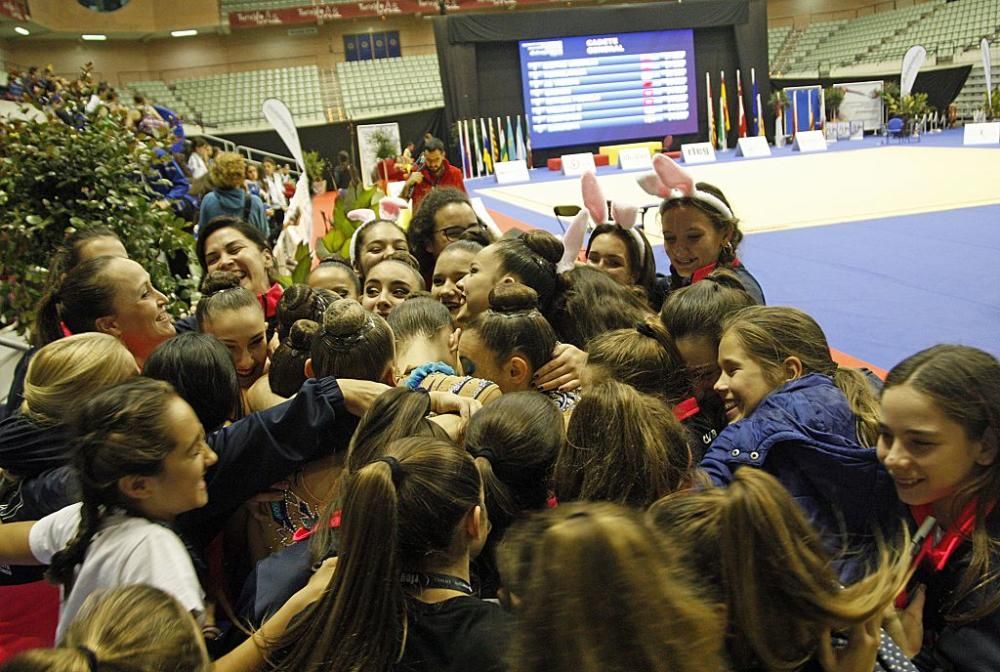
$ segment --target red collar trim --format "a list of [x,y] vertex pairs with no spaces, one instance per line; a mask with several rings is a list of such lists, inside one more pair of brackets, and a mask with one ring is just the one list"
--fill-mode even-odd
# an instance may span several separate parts
[[[719,262],[714,262],[698,269],[692,274],[691,279],[692,284],[704,279],[706,277],[719,266]],[[741,266],[741,262],[738,258],[734,258],[730,266],[735,268]]]
[[[965,539],[969,538],[976,524],[976,508],[979,500],[974,499],[967,504],[954,524],[946,530],[940,541],[936,542],[933,534],[928,536],[914,561],[915,566],[925,563],[935,571],[942,571],[953,553]],[[918,525],[922,524],[927,517],[932,514],[932,504],[922,504],[908,507]],[[987,512],[992,511],[992,504],[987,508]]]
[[[299,542],[308,539],[315,534],[318,529],[319,524],[318,523],[311,528],[298,528],[293,534],[292,538],[293,542]],[[338,529],[341,525],[341,511],[337,509],[331,516],[329,523],[329,527],[332,529]]]
[[695,397],[690,397],[674,406],[672,410],[675,418],[679,421],[687,420],[700,412],[700,408]]
[[73,335],[73,333],[64,322],[60,321],[60,328],[64,337],[68,337]]
[[283,294],[283,288],[280,284],[276,283],[265,293],[258,296],[258,298],[264,311],[266,319],[272,319],[276,314],[277,306]]

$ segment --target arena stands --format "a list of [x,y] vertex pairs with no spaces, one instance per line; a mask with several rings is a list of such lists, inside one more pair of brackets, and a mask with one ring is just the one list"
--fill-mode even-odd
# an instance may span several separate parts
[[347,118],[354,119],[382,116],[410,111],[436,108],[444,105],[438,61],[435,54],[409,57],[343,62],[337,64],[337,72]]

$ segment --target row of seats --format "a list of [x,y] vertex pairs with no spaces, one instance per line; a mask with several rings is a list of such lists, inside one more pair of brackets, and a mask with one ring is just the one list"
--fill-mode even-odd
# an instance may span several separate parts
[[437,57],[433,54],[409,57],[341,62],[336,67],[345,115],[351,119],[361,119],[400,113],[407,110],[430,109],[444,106],[443,94]]
[[[992,38],[1000,34],[1000,0],[963,0],[956,2],[931,0],[906,7],[874,14],[847,21],[816,22],[801,30],[795,30],[784,36],[775,29],[769,31],[770,70],[774,74],[814,71],[824,66],[835,67],[900,60],[908,48],[916,44],[924,45],[930,54],[951,55],[976,48],[983,37]],[[778,46],[772,43],[777,40],[782,41]]]
[[333,0],[220,0],[219,4],[221,13],[229,13],[275,9],[281,9],[307,5],[339,4]]
[[986,101],[986,85],[984,69],[980,66],[975,66],[972,70],[962,89],[954,101],[958,109],[958,118],[964,120],[971,120],[975,112],[981,110]]

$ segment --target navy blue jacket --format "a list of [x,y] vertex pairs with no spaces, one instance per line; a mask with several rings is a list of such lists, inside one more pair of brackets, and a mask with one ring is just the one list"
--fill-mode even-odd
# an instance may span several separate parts
[[785,384],[763,399],[749,416],[725,428],[711,445],[700,465],[716,485],[727,486],[737,468],[748,466],[762,469],[776,477],[788,490],[834,550],[842,547],[845,540],[851,548],[866,543],[874,525],[896,532],[899,521],[895,489],[887,473],[878,461],[875,449],[861,446],[856,437],[856,419],[845,396],[829,376],[810,374]]
[[688,286],[706,276],[713,270],[718,267],[729,271],[736,275],[743,287],[758,305],[767,305],[762,288],[754,276],[741,264],[723,266],[713,265],[697,270],[692,277],[684,278],[675,273],[671,265],[669,275],[656,273],[650,304],[654,310],[659,311],[670,292]]

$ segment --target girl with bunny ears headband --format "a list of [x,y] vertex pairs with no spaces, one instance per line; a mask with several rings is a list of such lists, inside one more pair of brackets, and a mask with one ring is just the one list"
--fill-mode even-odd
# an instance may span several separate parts
[[718,266],[730,268],[739,278],[745,289],[760,304],[766,303],[758,281],[746,270],[736,255],[736,250],[743,237],[728,201],[719,189],[707,183],[695,183],[691,175],[667,156],[661,154],[653,158],[654,171],[640,177],[637,182],[647,193],[664,199],[659,209],[665,250],[671,262],[669,278],[658,278],[657,286],[658,292],[664,294],[702,279]]
[[365,208],[352,210],[346,214],[348,219],[359,224],[352,236],[349,249],[351,263],[362,277],[366,276],[369,269],[379,261],[396,252],[409,252],[405,231],[396,223],[402,209],[408,207],[406,202],[399,199],[386,197],[380,201],[378,215],[374,210]]
[[610,203],[613,220],[609,220],[605,197],[593,172],[587,172],[581,178],[581,188],[585,208],[578,213],[564,235],[565,254],[560,264],[560,272],[566,272],[573,268],[582,245],[584,234],[591,222],[596,225],[586,246],[587,264],[602,270],[620,284],[629,287],[641,287],[649,299],[653,299],[656,274],[652,247],[640,229],[635,227],[638,211],[636,207],[614,202]]

